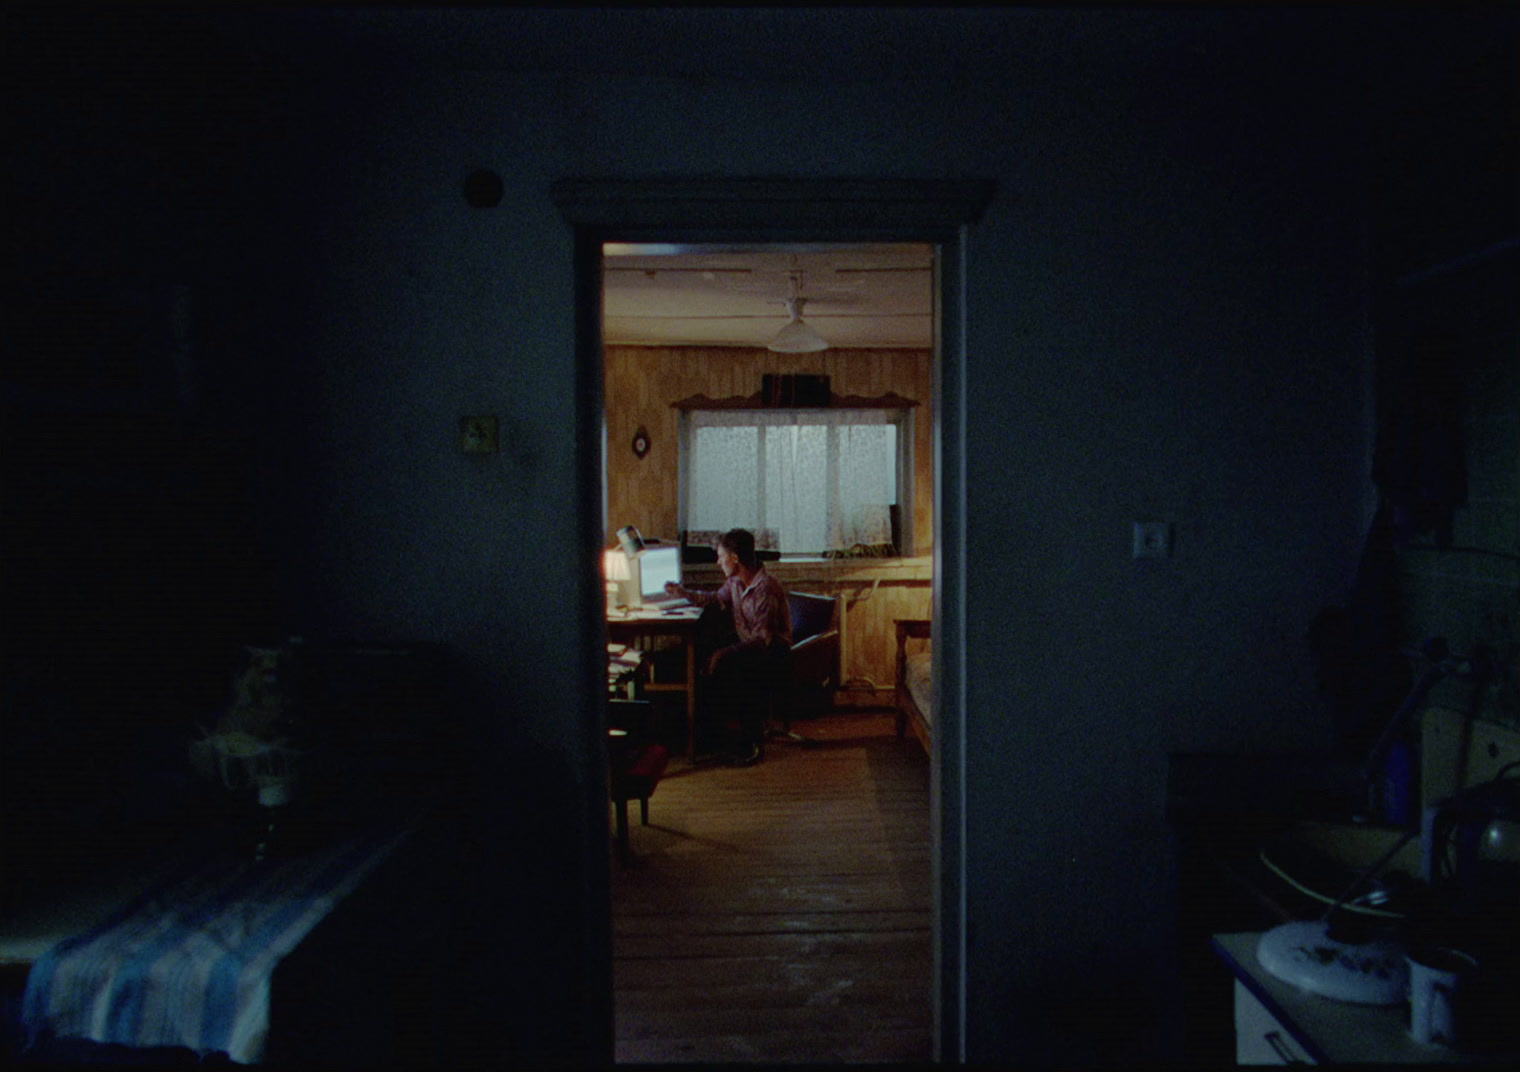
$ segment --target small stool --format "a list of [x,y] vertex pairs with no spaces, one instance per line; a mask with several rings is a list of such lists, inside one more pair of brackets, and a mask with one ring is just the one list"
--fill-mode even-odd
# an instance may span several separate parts
[[667,767],[670,753],[664,745],[649,744],[631,748],[615,761],[611,779],[611,795],[616,807],[616,831],[620,862],[626,864],[629,856],[628,801],[637,799],[640,803],[641,825],[648,825],[648,802]]

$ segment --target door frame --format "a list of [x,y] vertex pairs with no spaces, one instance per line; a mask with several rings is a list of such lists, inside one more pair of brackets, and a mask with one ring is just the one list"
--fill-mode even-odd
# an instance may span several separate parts
[[[554,183],[550,194],[574,233],[578,537],[586,574],[581,586],[585,695],[601,696],[605,645],[602,585],[593,568],[603,546],[602,426],[604,411],[601,324],[602,247],[605,242],[721,243],[926,242],[936,246],[933,606],[935,721],[930,758],[932,867],[934,878],[934,1060],[964,1062],[966,916],[965,911],[964,666],[966,558],[965,410],[966,406],[966,238],[995,193],[988,180],[762,179],[565,179]],[[604,991],[588,994],[588,1029],[605,1032],[605,1043],[590,1050],[613,1053],[612,935],[610,903],[598,919],[587,919],[587,979],[604,981]],[[591,776],[587,779],[586,868],[595,885],[609,889],[605,779]],[[590,706],[582,727],[587,755],[600,755],[604,747],[601,705]]]

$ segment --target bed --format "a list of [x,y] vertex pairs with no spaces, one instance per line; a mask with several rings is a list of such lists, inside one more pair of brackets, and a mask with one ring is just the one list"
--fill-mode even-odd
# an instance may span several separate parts
[[895,690],[896,730],[899,739],[904,739],[909,728],[926,750],[930,751],[934,709],[934,694],[932,672],[931,622],[923,619],[899,619],[895,621],[897,650]]
[[11,917],[0,930],[0,958],[11,973],[25,970],[19,1013],[22,1046],[36,1054],[94,1054],[77,1047],[87,1043],[122,1051],[219,1055],[238,1064],[262,1063],[285,1047],[270,1038],[274,1022],[295,1026],[289,1018],[274,1015],[276,983],[291,976],[283,968],[297,951],[340,907],[415,834],[423,816],[415,812],[366,823],[346,835],[281,858],[258,860],[232,846],[186,845],[76,888],[72,897],[47,900]]
[[309,738],[298,794],[274,811],[261,806],[256,793],[192,773],[192,735],[172,726],[123,738],[116,752],[67,731],[91,727],[66,717],[17,719],[23,747],[4,770],[31,779],[6,788],[5,867],[0,890],[0,1063],[320,1063],[372,1064],[421,1051],[430,1044],[431,991],[441,958],[437,855],[451,844],[437,810],[442,797],[439,659],[429,648],[333,644],[308,651],[301,691]]

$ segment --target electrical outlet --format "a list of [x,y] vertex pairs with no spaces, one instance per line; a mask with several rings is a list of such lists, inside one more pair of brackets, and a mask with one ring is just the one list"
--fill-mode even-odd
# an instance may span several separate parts
[[1133,558],[1166,558],[1171,556],[1172,535],[1170,522],[1144,522],[1136,521],[1133,526]]

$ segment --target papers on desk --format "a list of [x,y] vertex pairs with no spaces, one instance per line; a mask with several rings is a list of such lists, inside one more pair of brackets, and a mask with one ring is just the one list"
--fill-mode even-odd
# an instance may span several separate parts
[[621,615],[616,616],[609,620],[657,621],[671,619],[695,619],[700,617],[701,609],[691,604],[683,603],[664,608],[655,607],[631,608]]
[[609,688],[616,687],[629,679],[630,675],[642,665],[646,653],[620,643],[608,643],[608,670],[607,674]]

